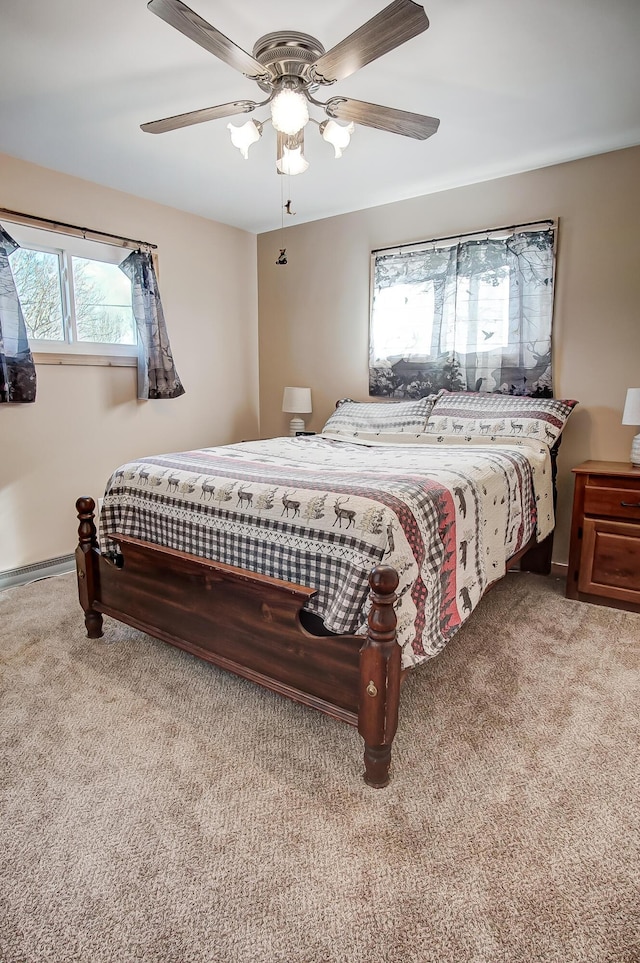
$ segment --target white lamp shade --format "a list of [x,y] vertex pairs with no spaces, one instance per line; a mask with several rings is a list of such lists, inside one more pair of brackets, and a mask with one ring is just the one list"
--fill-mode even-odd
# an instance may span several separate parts
[[324,140],[331,144],[334,148],[335,154],[335,159],[341,157],[344,149],[349,145],[350,139],[355,127],[354,123],[352,122],[345,126],[340,125],[335,120],[331,119],[321,123],[319,129]]
[[281,173],[293,176],[304,172],[308,169],[309,164],[303,154],[301,146],[291,149],[284,145],[282,159],[277,161],[277,170]]
[[262,133],[262,124],[251,119],[239,127],[231,123],[227,124],[227,128],[230,132],[232,144],[239,149],[244,158],[248,160],[248,151],[250,146],[259,140]]
[[625,405],[621,424],[628,425],[640,426],[640,388],[629,388],[627,391]]
[[289,413],[310,413],[312,410],[311,397],[311,389],[307,387],[285,387],[283,396],[282,411]]

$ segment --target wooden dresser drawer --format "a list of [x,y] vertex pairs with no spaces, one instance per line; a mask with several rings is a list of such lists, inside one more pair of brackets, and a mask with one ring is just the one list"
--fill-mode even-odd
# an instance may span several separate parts
[[584,514],[589,515],[626,519],[640,522],[640,492],[639,488],[605,487],[600,484],[596,485],[587,484],[584,493]]
[[585,519],[578,587],[580,592],[597,595],[604,598],[632,603],[640,603],[640,526],[626,523],[603,521],[596,519]]
[[568,598],[640,612],[640,468],[627,463],[592,460],[585,462],[573,469],[576,475],[566,593]]

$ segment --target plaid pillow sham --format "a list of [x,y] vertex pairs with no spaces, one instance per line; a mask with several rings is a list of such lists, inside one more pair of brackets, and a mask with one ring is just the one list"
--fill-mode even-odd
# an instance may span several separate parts
[[381,434],[398,433],[421,433],[425,431],[427,421],[438,395],[434,394],[420,399],[398,402],[376,402],[370,403],[356,402],[350,399],[340,401],[323,428],[323,433],[328,433],[347,436],[361,433]]
[[449,392],[444,390],[434,404],[425,429],[427,434],[479,437],[526,437],[545,443],[551,448],[559,437],[571,412],[577,403],[573,400],[468,392]]

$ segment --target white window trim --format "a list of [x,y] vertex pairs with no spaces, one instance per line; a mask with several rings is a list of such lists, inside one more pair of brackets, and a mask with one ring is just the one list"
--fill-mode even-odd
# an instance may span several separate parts
[[[19,247],[56,255],[60,260],[61,307],[63,311],[65,328],[71,331],[72,341],[62,340],[29,339],[29,344],[35,365],[88,365],[122,367],[135,367],[137,363],[139,344],[127,345],[77,340],[77,334],[72,291],[68,280],[70,275],[73,240],[66,246],[56,246],[31,239]],[[51,236],[54,232],[39,226],[31,229]],[[106,244],[83,238],[83,247],[88,243]],[[90,248],[84,254],[78,252],[78,256],[90,257]],[[116,245],[104,245],[112,247]]]
[[71,353],[67,351],[59,352],[59,342],[57,351],[40,350],[41,341],[38,346],[38,350],[32,351],[32,356],[36,365],[86,365],[116,367],[137,367],[137,355],[100,354],[84,352]]

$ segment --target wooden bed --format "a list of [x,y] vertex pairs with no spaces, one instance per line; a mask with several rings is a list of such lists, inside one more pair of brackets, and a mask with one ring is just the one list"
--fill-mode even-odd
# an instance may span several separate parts
[[[401,669],[401,650],[396,641],[395,591],[399,579],[394,567],[378,564],[369,576],[371,604],[366,637],[326,633],[302,608],[315,589],[261,575],[124,535],[114,534],[109,537],[120,546],[117,556],[100,552],[94,519],[95,501],[87,496],[77,500],[79,544],[76,553],[79,595],[89,639],[102,636],[103,615],[110,616],[285,696],[357,727],[364,741],[364,780],[378,789],[388,784],[392,745],[397,725],[401,684],[407,670]],[[510,559],[509,566],[544,574],[550,571],[553,535],[536,545],[534,539]],[[558,441],[551,451],[554,503],[556,491],[555,479]]]

